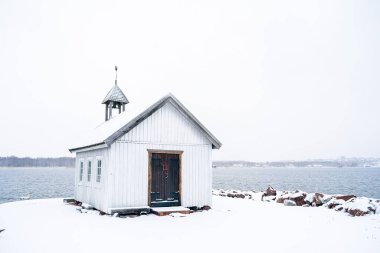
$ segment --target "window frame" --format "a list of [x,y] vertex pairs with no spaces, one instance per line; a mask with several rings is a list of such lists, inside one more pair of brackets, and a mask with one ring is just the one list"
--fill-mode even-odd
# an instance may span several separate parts
[[[96,175],[95,182],[99,184],[102,183],[103,171],[104,165],[103,158],[101,156],[97,156],[96,159]],[[100,175],[99,172],[99,167],[100,169]],[[100,163],[100,168],[99,165],[99,161]]]
[[86,181],[89,185],[90,183],[91,185],[92,177],[93,172],[92,174],[93,164],[93,160],[92,158],[88,158],[87,161],[87,166]]
[[83,179],[85,167],[84,159],[79,159],[79,174],[78,181],[81,185],[84,181]]

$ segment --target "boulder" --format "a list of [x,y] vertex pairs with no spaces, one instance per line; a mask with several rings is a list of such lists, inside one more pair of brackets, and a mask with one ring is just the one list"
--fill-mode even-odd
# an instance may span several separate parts
[[297,205],[296,202],[295,202],[292,200],[287,199],[285,200],[284,201],[284,205],[287,206],[296,206]]
[[273,187],[269,186],[268,187],[265,193],[266,196],[276,196],[277,192]]
[[313,193],[308,193],[305,197],[304,199],[305,203],[310,205],[314,202],[313,201],[315,194]]
[[320,193],[315,193],[315,197],[316,196],[322,199],[323,197],[324,199],[324,194]]
[[207,206],[204,206],[200,209],[207,211],[211,209],[211,207],[206,205]]
[[345,204],[345,201],[340,199],[332,199],[323,206],[325,206],[330,209],[332,209],[338,206],[343,206],[341,205]]
[[285,200],[285,198],[281,197],[280,197],[276,199],[276,202],[279,203],[283,204]]
[[367,198],[362,197],[360,198],[352,198],[344,204],[344,209],[345,207],[346,212],[353,216],[363,216],[369,214],[376,213],[376,205],[375,205]]
[[323,200],[322,198],[324,197],[321,197],[321,194],[316,193],[313,198],[313,206],[319,206],[323,205]]
[[304,200],[304,199],[306,196],[306,194],[298,192],[298,193],[293,194],[289,199],[295,202],[297,206],[301,206],[307,203]]
[[235,196],[236,198],[240,198],[244,199],[246,197],[245,194],[240,193],[236,193]]
[[347,201],[353,198],[357,198],[356,197],[355,195],[342,195],[334,197],[339,200],[340,199],[345,200],[343,201]]
[[369,211],[365,211],[367,212],[357,209],[349,209],[348,212],[350,215],[355,216],[363,216],[369,214]]

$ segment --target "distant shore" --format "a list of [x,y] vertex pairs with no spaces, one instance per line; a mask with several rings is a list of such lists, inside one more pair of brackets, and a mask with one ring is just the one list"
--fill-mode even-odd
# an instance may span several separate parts
[[[380,158],[350,158],[343,157],[335,159],[319,159],[297,160],[274,161],[258,162],[234,160],[221,161],[213,160],[213,167],[240,167],[277,168],[281,167],[290,168],[304,167],[317,168],[333,168],[356,167],[380,167]],[[0,157],[0,167],[75,167],[75,157],[39,157],[35,158],[27,157],[5,156],[7,157]]]

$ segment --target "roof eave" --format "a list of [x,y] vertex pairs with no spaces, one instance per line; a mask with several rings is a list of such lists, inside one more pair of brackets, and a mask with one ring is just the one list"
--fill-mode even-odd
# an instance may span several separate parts
[[69,150],[71,153],[76,152],[81,152],[93,150],[98,149],[107,148],[109,147],[105,142],[102,142],[94,144],[78,147],[70,149]]
[[[137,125],[155,112],[163,106],[166,102],[170,102],[177,108],[181,111],[184,116],[189,118],[189,120],[193,122],[199,129],[200,131],[204,132],[206,137],[211,143],[213,149],[218,149],[223,145],[202,123],[182,104],[173,94],[169,93],[137,116],[120,129],[110,136],[104,142],[109,146],[121,136],[127,133]],[[169,101],[172,100],[173,102]]]

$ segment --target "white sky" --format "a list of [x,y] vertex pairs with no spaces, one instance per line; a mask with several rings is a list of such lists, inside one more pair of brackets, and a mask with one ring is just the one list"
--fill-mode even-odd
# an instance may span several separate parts
[[69,146],[82,133],[104,121],[104,109],[101,101],[114,83],[114,64],[119,66],[119,85],[132,103],[152,103],[170,91],[223,142],[222,150],[214,152],[214,160],[242,159],[258,161],[287,159],[332,158],[340,156],[380,156],[380,1],[219,1],[196,0],[188,1],[36,1],[2,0],[0,7],[0,155],[37,156],[67,156]]

